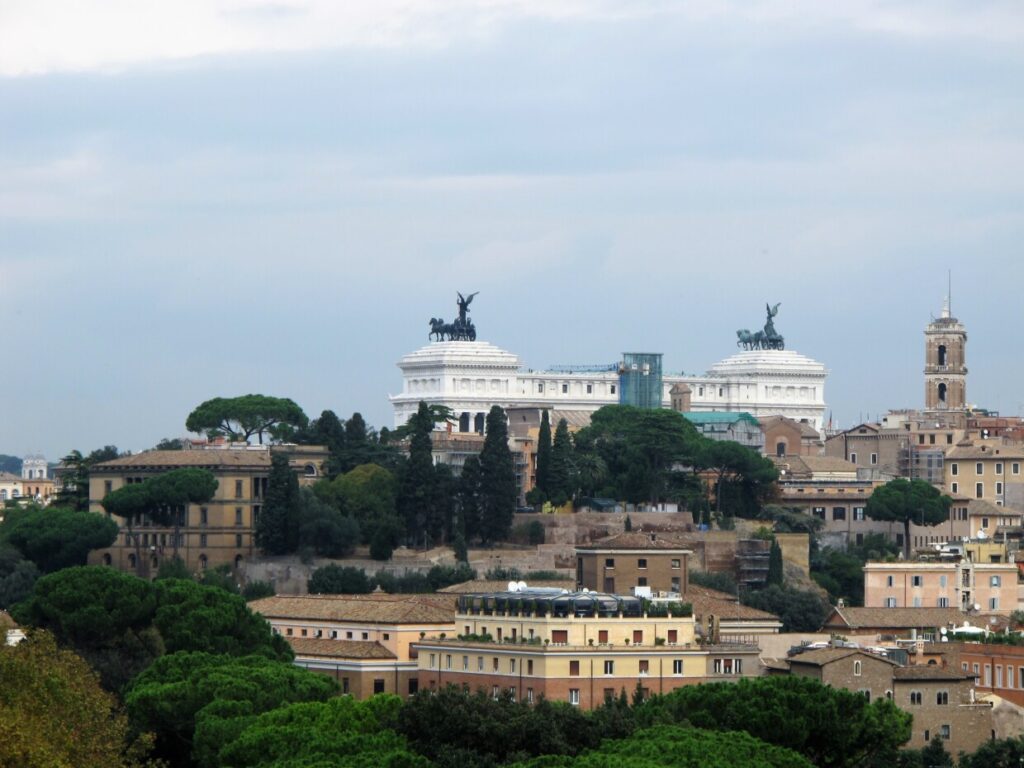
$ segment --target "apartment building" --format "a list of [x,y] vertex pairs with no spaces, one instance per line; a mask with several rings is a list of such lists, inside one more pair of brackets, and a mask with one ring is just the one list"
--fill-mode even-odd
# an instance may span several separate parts
[[996,441],[972,445],[958,445],[947,453],[944,470],[944,491],[952,496],[984,500],[999,506],[1010,506],[1024,509],[1024,500],[1024,449],[1010,445],[1003,445]]
[[899,562],[870,562],[864,565],[865,608],[955,607],[961,610],[1008,614],[1017,609],[1018,571],[1015,563],[975,563],[965,558],[957,562],[937,562],[921,561]]
[[577,569],[576,578],[577,588],[602,591],[608,593],[630,593],[637,587],[645,587],[654,592],[682,593],[687,589],[688,559],[693,553],[682,540],[669,535],[657,533],[625,532],[589,544],[576,546]]
[[962,672],[976,678],[976,687],[979,693],[993,693],[1020,707],[1024,707],[1024,646],[1018,646],[990,643],[964,642],[959,645],[959,660]]
[[363,699],[376,693],[412,694],[418,690],[418,666],[413,645],[426,636],[441,637],[455,634],[454,598],[429,595],[373,595],[274,596],[250,602],[250,607],[269,621],[274,632],[286,638],[296,654],[295,665],[335,677],[344,692]]
[[699,643],[694,617],[678,615],[678,604],[654,607],[634,597],[591,592],[564,593],[560,590],[529,589],[522,592],[459,595],[455,621],[460,634],[451,638],[426,638],[416,643],[420,688],[436,689],[450,685],[533,702],[540,696],[589,709],[600,706],[607,697],[635,691],[639,687],[644,695],[667,692],[682,686],[707,681],[756,675],[760,670],[756,645]]
[[102,500],[109,493],[122,487],[179,468],[203,468],[213,473],[219,483],[214,497],[204,504],[193,504],[179,511],[178,526],[159,526],[144,516],[132,523],[138,541],[128,534],[125,522],[112,547],[91,552],[89,563],[109,565],[145,577],[152,577],[165,559],[177,556],[194,572],[225,564],[236,568],[255,554],[254,531],[267,489],[272,453],[285,452],[301,483],[313,483],[323,476],[328,453],[324,447],[283,445],[275,446],[215,447],[194,450],[150,451],[126,456],[94,465],[90,470],[89,485],[90,511],[103,514]]

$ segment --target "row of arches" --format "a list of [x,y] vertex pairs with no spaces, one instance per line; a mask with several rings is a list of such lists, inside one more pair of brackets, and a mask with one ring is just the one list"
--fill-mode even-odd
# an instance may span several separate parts
[[[139,563],[139,559],[135,553],[128,553],[128,560],[129,568],[133,570],[137,570]],[[207,554],[201,554],[198,559],[199,570],[204,571],[208,568],[209,562]],[[149,562],[150,568],[154,571],[159,568],[160,562],[158,555],[153,554],[149,556]],[[244,559],[243,554],[237,554],[234,559],[233,563],[236,570],[242,566]],[[108,566],[113,566],[111,554],[105,553],[102,558],[103,565]]]

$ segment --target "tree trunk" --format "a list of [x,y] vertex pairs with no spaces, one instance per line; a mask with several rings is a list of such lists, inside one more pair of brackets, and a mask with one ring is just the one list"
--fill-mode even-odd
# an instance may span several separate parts
[[910,529],[911,523],[909,518],[904,520],[904,548],[905,560],[910,561]]

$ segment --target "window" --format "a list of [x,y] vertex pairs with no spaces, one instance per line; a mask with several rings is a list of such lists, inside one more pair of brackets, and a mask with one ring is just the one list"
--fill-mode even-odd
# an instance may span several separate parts
[[208,524],[208,509],[205,507],[200,507],[200,525],[204,525],[204,526]]
[[846,507],[833,507],[833,521],[846,520]]
[[484,667],[484,660],[482,656],[478,656],[477,659],[477,667],[478,671],[483,671]]
[[432,654],[429,655],[429,668],[433,669],[434,668],[436,667],[436,655],[432,653]]
[[856,464],[857,462],[857,453],[851,451],[850,456],[850,462]]
[[870,464],[875,466],[878,462],[878,457],[877,453],[871,453],[870,456]]
[[939,579],[939,584],[941,588],[947,588],[947,578],[948,578],[946,574],[940,574]]
[[562,393],[567,395],[568,391],[568,384],[564,383],[562,385]]
[[580,693],[579,689],[569,689],[569,703],[574,706],[579,706],[580,702]]
[[1003,665],[995,665],[995,688],[1003,688]]
[[994,575],[990,577],[990,587],[1001,587],[1001,577],[998,575]]
[[853,507],[853,520],[859,522],[865,520],[865,507]]
[[893,575],[889,575],[885,578],[887,578],[887,587],[893,587],[894,585],[894,577]]
[[951,728],[949,724],[940,725],[939,734],[941,738],[945,740],[949,740],[951,736]]
[[910,691],[910,705],[922,705],[922,693],[919,691]]
[[984,473],[984,466],[982,462],[976,462],[976,475],[981,477]]
[[647,558],[638,558],[637,565],[638,569],[647,569]]
[[677,659],[673,661],[673,675],[683,675],[683,660]]
[[528,687],[526,691],[526,699],[528,703],[532,704],[534,701],[534,693],[532,687]]
[[646,577],[639,577],[638,580],[638,586],[639,586],[643,587],[648,586],[648,581]]
[[445,667],[447,669],[452,669],[452,655],[450,654],[446,654],[446,658]]
[[825,507],[813,507],[813,515],[823,520],[825,519],[826,513]]
[[570,660],[569,667],[569,676],[579,676],[580,672],[580,662],[577,660]]
[[612,384],[610,387],[610,394],[616,394],[616,385]]
[[614,558],[606,558],[605,561],[605,568],[614,568],[615,566],[615,562]]
[[643,643],[643,630],[633,630],[633,643],[639,645]]
[[241,548],[243,545],[243,539],[242,534],[235,534],[235,544],[236,548]]
[[528,658],[527,663],[527,675],[532,675],[533,673],[533,660]]
[[949,599],[946,597],[939,597],[937,600],[937,607],[944,608],[949,608]]
[[994,610],[999,610],[999,597],[991,597],[988,602],[989,610],[996,611]]
[[418,691],[418,679],[414,677],[409,679],[408,684],[408,693],[410,696],[416,694]]
[[106,480],[104,483],[104,490],[105,494],[111,493],[112,489],[112,481]]
[[243,480],[235,480],[235,498],[243,498]]
[[362,635],[362,640],[368,640],[368,632],[363,632]]
[[592,394],[592,384],[587,384],[586,386],[586,390],[587,394]]
[[953,482],[952,484],[951,482],[951,492],[955,494],[958,493],[958,484],[957,482]]
[[390,634],[388,633],[383,633],[382,638],[386,641],[390,639]]
[[239,526],[243,525],[243,511],[241,507],[235,507],[235,525]]
[[598,630],[598,642],[602,644],[608,643],[608,630]]
[[610,675],[614,674],[614,661],[610,660],[604,660],[604,675]]
[[1007,675],[1006,682],[1006,687],[1011,689],[1015,687],[1015,668],[1012,666],[1007,666],[1006,675]]
[[645,676],[649,674],[649,660],[641,659],[643,660],[639,660],[639,673],[641,676]]
[[921,575],[912,575],[912,587],[921,587],[923,578]]
[[492,671],[497,672],[499,671],[499,659],[495,657],[496,658],[492,658]]
[[1020,462],[1015,462],[1011,464],[1011,474],[1016,475],[1020,474]]
[[978,482],[980,483],[976,483],[976,487],[975,492],[978,499],[984,498],[983,487],[983,483]]
[[681,565],[681,563],[680,559],[672,559],[671,562],[671,568],[675,570],[676,569],[680,569]]
[[1003,473],[1003,463],[999,462],[998,461],[995,465],[995,474],[998,475],[1002,475]]
[[464,655],[462,658],[462,668],[464,671],[468,671],[469,667],[469,665],[468,656]]
[[992,674],[991,673],[991,665],[989,664],[984,665],[983,682],[984,687],[991,687]]
[[538,393],[543,393],[544,389],[544,387],[543,382],[538,382],[537,385],[537,389]]
[[567,644],[568,640],[568,634],[567,630],[553,630],[551,642],[556,645],[559,644],[563,645]]
[[676,629],[667,630],[667,642],[670,644],[676,644],[678,641],[678,633]]
[[672,577],[671,580],[670,591],[677,593],[681,592],[681,583],[679,577]]
[[995,491],[996,495],[1002,495],[1003,491],[1003,484],[1001,481],[997,481],[995,485]]
[[509,672],[514,675],[516,671],[516,661],[514,658],[509,660]]
[[204,534],[200,534],[200,547],[205,548],[207,545],[207,534],[203,533]]
[[861,676],[862,672],[862,662],[859,660],[855,660],[853,666],[853,672],[854,676]]
[[869,703],[871,698],[870,690],[868,689],[859,689],[859,691],[858,692],[866,698]]
[[950,466],[950,472],[952,476],[957,476],[958,474],[958,464],[956,463],[951,463]]
[[885,600],[885,607],[889,608],[893,608],[897,607],[897,599],[894,597],[887,597]]
[[350,691],[350,682],[348,677],[343,677],[342,682],[343,694],[348,694]]
[[352,639],[353,637],[353,632],[351,631],[347,631],[346,634],[346,639]]
[[498,685],[492,685],[492,697],[495,701],[499,698],[500,694],[500,689]]
[[936,693],[936,705],[948,705],[948,691],[940,691]]

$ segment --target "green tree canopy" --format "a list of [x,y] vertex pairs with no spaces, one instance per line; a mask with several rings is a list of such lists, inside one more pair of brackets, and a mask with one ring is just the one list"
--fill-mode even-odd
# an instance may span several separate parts
[[298,542],[301,551],[325,557],[341,557],[351,554],[360,541],[360,527],[354,518],[341,512],[334,506],[320,499],[312,489],[302,488],[300,492],[300,504]]
[[187,416],[186,427],[191,432],[204,433],[211,437],[223,436],[235,441],[246,442],[255,434],[262,445],[264,433],[275,439],[289,438],[295,430],[307,426],[308,419],[300,407],[292,399],[250,394],[231,398],[214,398],[199,405]]
[[797,676],[773,676],[741,679],[734,683],[712,683],[681,688],[662,696],[654,696],[635,710],[638,724],[675,723],[687,722],[697,728],[745,732],[758,739],[799,753],[820,768],[851,768],[875,760],[878,765],[893,764],[899,747],[910,738],[912,717],[883,697],[870,702],[860,693],[823,685],[816,680]]
[[373,588],[373,582],[362,569],[334,564],[330,564],[316,569],[309,580],[307,586],[309,594],[365,594],[371,592]]
[[660,725],[637,732],[625,739],[606,741],[598,749],[577,757],[542,757],[520,764],[517,768],[812,768],[812,763],[792,750],[772,745],[741,731],[721,732],[669,725]]
[[748,590],[742,595],[741,602],[745,605],[777,615],[783,623],[783,632],[815,632],[819,630],[827,615],[829,608],[828,602],[816,592],[775,585],[769,585],[759,590]]
[[492,406],[486,418],[486,435],[480,457],[480,537],[485,544],[507,539],[515,512],[517,493],[512,455],[508,443],[508,432],[505,412],[498,406]]
[[118,531],[117,524],[101,515],[69,509],[35,507],[11,513],[0,528],[0,540],[6,540],[45,573],[76,565],[85,565],[90,551],[110,546],[116,539]]
[[926,481],[918,479],[908,480],[904,478],[896,478],[874,490],[868,500],[864,513],[871,519],[884,522],[895,522],[903,525],[905,556],[909,558],[910,550],[910,529],[911,523],[923,526],[934,526],[949,520],[949,510],[952,500]]
[[0,543],[0,610],[5,610],[27,598],[31,593],[39,576],[39,570],[34,563],[24,558],[19,551],[5,544]]
[[301,508],[298,480],[289,463],[288,457],[282,454],[273,454],[271,458],[271,467],[268,480],[268,487],[262,511],[256,524],[254,536],[255,542],[266,555],[282,555],[295,552],[298,545]]
[[432,768],[428,761],[410,751],[404,738],[392,729],[403,701],[397,696],[381,694],[361,702],[349,696],[335,697],[326,702],[298,703],[274,709],[258,716],[237,737],[225,741],[219,755],[220,764],[234,768],[312,768],[316,766],[338,768]]
[[428,540],[438,538],[441,532],[436,508],[438,500],[438,478],[433,459],[431,434],[434,428],[434,416],[429,407],[424,401],[420,401],[417,411],[403,427],[409,438],[409,456],[402,469],[396,503],[397,512],[404,525],[409,538],[418,543],[427,544]]
[[237,657],[190,652],[179,652],[162,657],[134,680],[126,693],[126,707],[133,726],[140,731],[156,734],[156,756],[169,761],[173,765],[188,765],[190,759],[197,765],[212,768],[219,765],[218,754],[223,745],[239,736],[261,713],[292,702],[324,701],[336,694],[338,687],[332,678],[260,656]]
[[540,504],[549,499],[548,490],[551,464],[552,436],[548,411],[544,410],[541,417],[536,448],[536,460],[535,483],[529,494],[528,502],[534,504]]
[[127,720],[113,696],[102,689],[88,665],[73,652],[59,649],[52,636],[41,630],[30,632],[30,637],[16,646],[0,646],[0,765],[27,768],[48,768],[58,766],[69,768],[119,767],[138,765],[148,745],[143,741],[130,741]]

